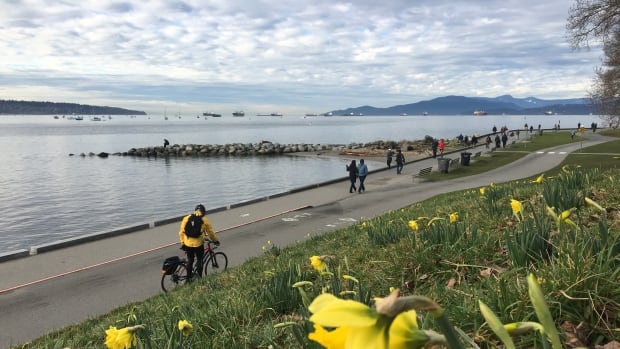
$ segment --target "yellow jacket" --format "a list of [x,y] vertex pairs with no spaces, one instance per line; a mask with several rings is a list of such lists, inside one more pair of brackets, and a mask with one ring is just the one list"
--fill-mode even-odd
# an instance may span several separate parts
[[198,210],[193,213],[197,216],[202,216],[202,220],[203,223],[201,227],[201,235],[196,238],[188,237],[185,233],[185,226],[191,214],[184,217],[181,223],[179,233],[180,242],[184,245],[190,247],[199,247],[203,245],[207,234],[212,241],[219,241],[214,231],[210,222],[206,217],[201,215],[203,214]]

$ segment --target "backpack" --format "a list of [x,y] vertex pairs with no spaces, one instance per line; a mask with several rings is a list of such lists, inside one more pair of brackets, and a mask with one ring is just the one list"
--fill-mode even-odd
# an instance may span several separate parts
[[202,218],[193,214],[191,214],[188,219],[184,228],[186,237],[190,237],[193,238],[197,238],[201,236],[201,229],[203,222]]
[[173,274],[177,267],[177,266],[180,262],[180,258],[178,256],[174,256],[172,257],[166,258],[164,262],[162,267],[162,271],[165,275],[169,275]]

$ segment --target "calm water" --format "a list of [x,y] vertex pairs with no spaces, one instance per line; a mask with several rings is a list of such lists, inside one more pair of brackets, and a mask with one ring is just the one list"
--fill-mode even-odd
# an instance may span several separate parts
[[161,116],[113,116],[111,120],[102,121],[54,119],[50,116],[26,116],[0,115],[0,162],[2,166],[0,177],[0,253],[81,235],[99,232],[187,213],[199,202],[203,202],[208,209],[286,191],[294,188],[345,176],[343,159],[320,159],[312,157],[264,157],[188,159],[147,159],[112,156],[108,158],[69,156],[71,154],[126,151],[133,147],[161,145],[165,137],[173,144],[204,144],[255,143],[265,140],[284,144],[301,143],[343,144],[381,140],[415,140],[430,135],[440,138],[452,138],[461,133],[468,135],[490,132],[493,125],[514,128],[527,124],[549,128],[559,121],[563,128],[576,127],[578,122],[588,125],[592,122],[604,125],[596,116],[494,116],[322,117],[305,117],[286,116],[282,118],[250,116],[239,118],[227,117],[206,119],[187,116],[166,120]]

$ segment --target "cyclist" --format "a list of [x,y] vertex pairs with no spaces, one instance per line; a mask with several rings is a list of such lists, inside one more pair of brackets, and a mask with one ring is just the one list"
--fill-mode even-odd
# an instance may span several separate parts
[[187,276],[190,280],[193,276],[193,270],[194,260],[196,263],[196,270],[198,277],[202,277],[204,253],[204,245],[206,233],[215,244],[219,246],[220,243],[214,231],[210,222],[205,216],[206,209],[202,204],[198,204],[195,208],[194,212],[184,217],[180,225],[179,235],[183,250],[187,253],[188,261]]

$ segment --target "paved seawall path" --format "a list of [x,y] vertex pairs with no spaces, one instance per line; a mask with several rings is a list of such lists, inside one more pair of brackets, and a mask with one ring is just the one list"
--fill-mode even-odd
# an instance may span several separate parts
[[[162,293],[159,286],[161,264],[166,257],[180,254],[178,243],[179,216],[159,225],[112,237],[73,245],[26,257],[7,260],[0,264],[0,349],[14,346],[42,336],[46,333],[108,312],[117,307]],[[207,214],[222,241],[222,250],[228,254],[230,267],[238,266],[249,258],[260,255],[268,240],[277,246],[284,247],[306,239],[309,232],[321,234],[430,198],[439,194],[514,180],[537,175],[560,164],[568,153],[611,139],[595,134],[586,134],[584,142],[576,142],[532,153],[508,165],[477,175],[438,182],[414,182],[411,176],[423,168],[432,167],[436,171],[438,162],[431,158],[421,158],[408,162],[402,175],[397,175],[395,169],[379,169],[371,172],[366,181],[366,193],[348,193],[348,178],[309,186],[278,195],[212,211]],[[487,152],[483,144],[470,152]]]

